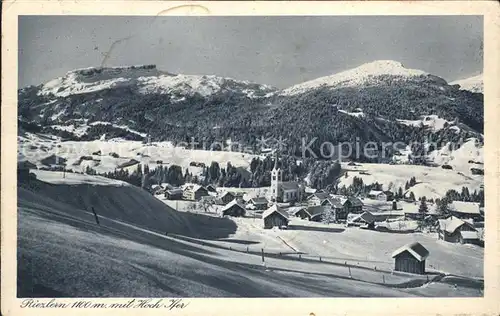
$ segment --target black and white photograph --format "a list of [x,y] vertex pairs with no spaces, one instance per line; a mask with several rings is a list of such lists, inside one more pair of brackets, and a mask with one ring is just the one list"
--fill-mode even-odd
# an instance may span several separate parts
[[17,272],[16,297],[29,304],[40,298],[281,298],[485,297],[485,220],[492,211],[485,201],[485,113],[483,80],[484,16],[478,15],[171,16],[23,15],[18,17],[17,78]]

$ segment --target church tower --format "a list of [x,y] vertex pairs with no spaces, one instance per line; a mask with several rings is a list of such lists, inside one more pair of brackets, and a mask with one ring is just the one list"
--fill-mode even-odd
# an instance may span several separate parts
[[274,167],[271,172],[271,199],[272,201],[276,201],[280,200],[280,187],[282,180],[282,172],[278,165],[278,156],[276,153],[275,158],[275,162]]

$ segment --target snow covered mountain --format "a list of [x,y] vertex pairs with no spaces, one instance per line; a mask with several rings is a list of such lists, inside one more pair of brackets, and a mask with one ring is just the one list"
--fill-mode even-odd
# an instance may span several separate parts
[[309,90],[324,87],[331,87],[329,88],[354,86],[366,83],[371,83],[376,84],[377,81],[384,77],[386,78],[389,76],[393,80],[403,80],[414,77],[430,75],[425,72],[420,70],[405,68],[400,62],[389,60],[379,60],[373,62],[364,64],[358,67],[329,76],[322,77],[293,86],[286,89],[281,92],[281,95],[293,95],[305,92]]
[[477,93],[484,93],[483,78],[483,74],[479,75],[454,81],[450,83],[450,85],[459,84],[461,89],[466,90]]
[[158,70],[155,65],[144,65],[140,66],[99,68],[92,67],[70,71],[64,76],[50,81],[40,86],[39,95],[53,95],[57,97],[66,97],[72,95],[96,92],[101,90],[127,87],[135,90],[142,94],[155,93],[166,94],[193,95],[197,93],[204,97],[206,97],[221,91],[237,92],[242,93],[251,98],[262,96],[274,90],[272,87],[253,83],[246,81],[239,81],[229,78],[225,78],[214,76],[206,76],[173,74]]
[[[449,84],[443,79],[420,70],[407,69],[399,62],[384,60],[369,63],[340,73],[310,81],[282,90],[259,84],[213,76],[175,75],[159,70],[153,65],[110,68],[89,68],[70,71],[66,75],[36,87],[32,86],[19,90],[19,125],[23,131],[40,131],[75,141],[87,141],[116,138],[139,141],[149,134],[153,140],[178,142],[193,138],[208,143],[231,139],[254,148],[258,145],[255,141],[261,137],[278,139],[282,137],[288,139],[290,152],[297,152],[303,137],[314,135],[317,139],[316,147],[325,142],[336,144],[357,139],[361,142],[425,142],[430,136],[444,144],[470,138],[482,139],[483,125],[483,96]],[[313,146],[312,151],[321,150]]]

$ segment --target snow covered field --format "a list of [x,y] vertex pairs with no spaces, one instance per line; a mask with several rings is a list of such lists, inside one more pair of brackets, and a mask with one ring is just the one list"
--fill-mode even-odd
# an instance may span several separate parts
[[470,172],[466,173],[455,170],[451,170],[433,167],[410,165],[369,164],[359,164],[356,166],[349,166],[346,164],[342,164],[343,169],[347,170],[347,176],[340,178],[339,186],[345,185],[346,187],[352,184],[354,177],[362,178],[364,184],[369,184],[377,182],[383,185],[383,190],[390,190],[394,191],[401,187],[404,191],[406,182],[412,177],[416,178],[417,184],[404,193],[408,193],[413,192],[416,198],[423,196],[429,198],[438,198],[444,196],[448,190],[453,189],[460,191],[463,186],[468,187],[471,192],[475,190],[479,191],[480,187],[484,182],[484,175],[472,175]]
[[[230,219],[176,211],[144,191],[121,182],[87,175],[66,174],[66,179],[56,172],[36,171],[38,181],[18,187],[18,244],[19,280],[18,289],[21,296],[117,297],[126,296],[146,297],[175,296],[201,297],[222,296],[264,297],[307,296],[355,297],[378,296],[481,296],[482,278],[483,249],[472,246],[444,244],[431,235],[410,234],[396,235],[331,225],[327,226],[294,219],[289,230],[264,230],[260,219],[246,218]],[[391,252],[403,244],[417,239],[428,248],[431,254],[428,261],[429,278],[401,273],[391,273]],[[94,207],[100,218],[100,226],[96,225],[90,207]],[[457,280],[439,273],[435,270],[459,276]],[[265,252],[265,265],[260,255],[263,247]]]
[[[156,166],[159,159],[166,165],[174,164],[182,167],[184,171],[187,167],[191,173],[196,174],[202,171],[200,167],[190,166],[190,162],[200,162],[209,166],[212,161],[216,161],[224,168],[229,161],[235,167],[248,168],[250,162],[254,156],[249,154],[229,151],[193,150],[174,146],[169,142],[154,142],[148,145],[138,141],[128,141],[119,139],[87,141],[61,141],[56,137],[48,135],[38,135],[27,133],[23,136],[18,136],[18,160],[26,159],[38,166],[42,166],[41,160],[51,155],[55,155],[66,159],[67,170],[82,171],[88,166],[101,173],[112,171],[133,159],[148,165],[152,168]],[[92,156],[92,160],[80,160],[81,156]],[[111,157],[110,153],[116,153],[119,157]],[[100,150],[100,155],[92,155]],[[137,165],[130,168],[135,169]]]

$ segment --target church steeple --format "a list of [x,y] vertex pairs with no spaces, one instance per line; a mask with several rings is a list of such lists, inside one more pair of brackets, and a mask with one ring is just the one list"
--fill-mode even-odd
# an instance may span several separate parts
[[271,200],[273,201],[277,201],[280,196],[280,190],[282,179],[282,173],[279,167],[278,163],[279,157],[278,159],[278,154],[276,151],[275,156],[274,167],[272,171],[271,172]]

